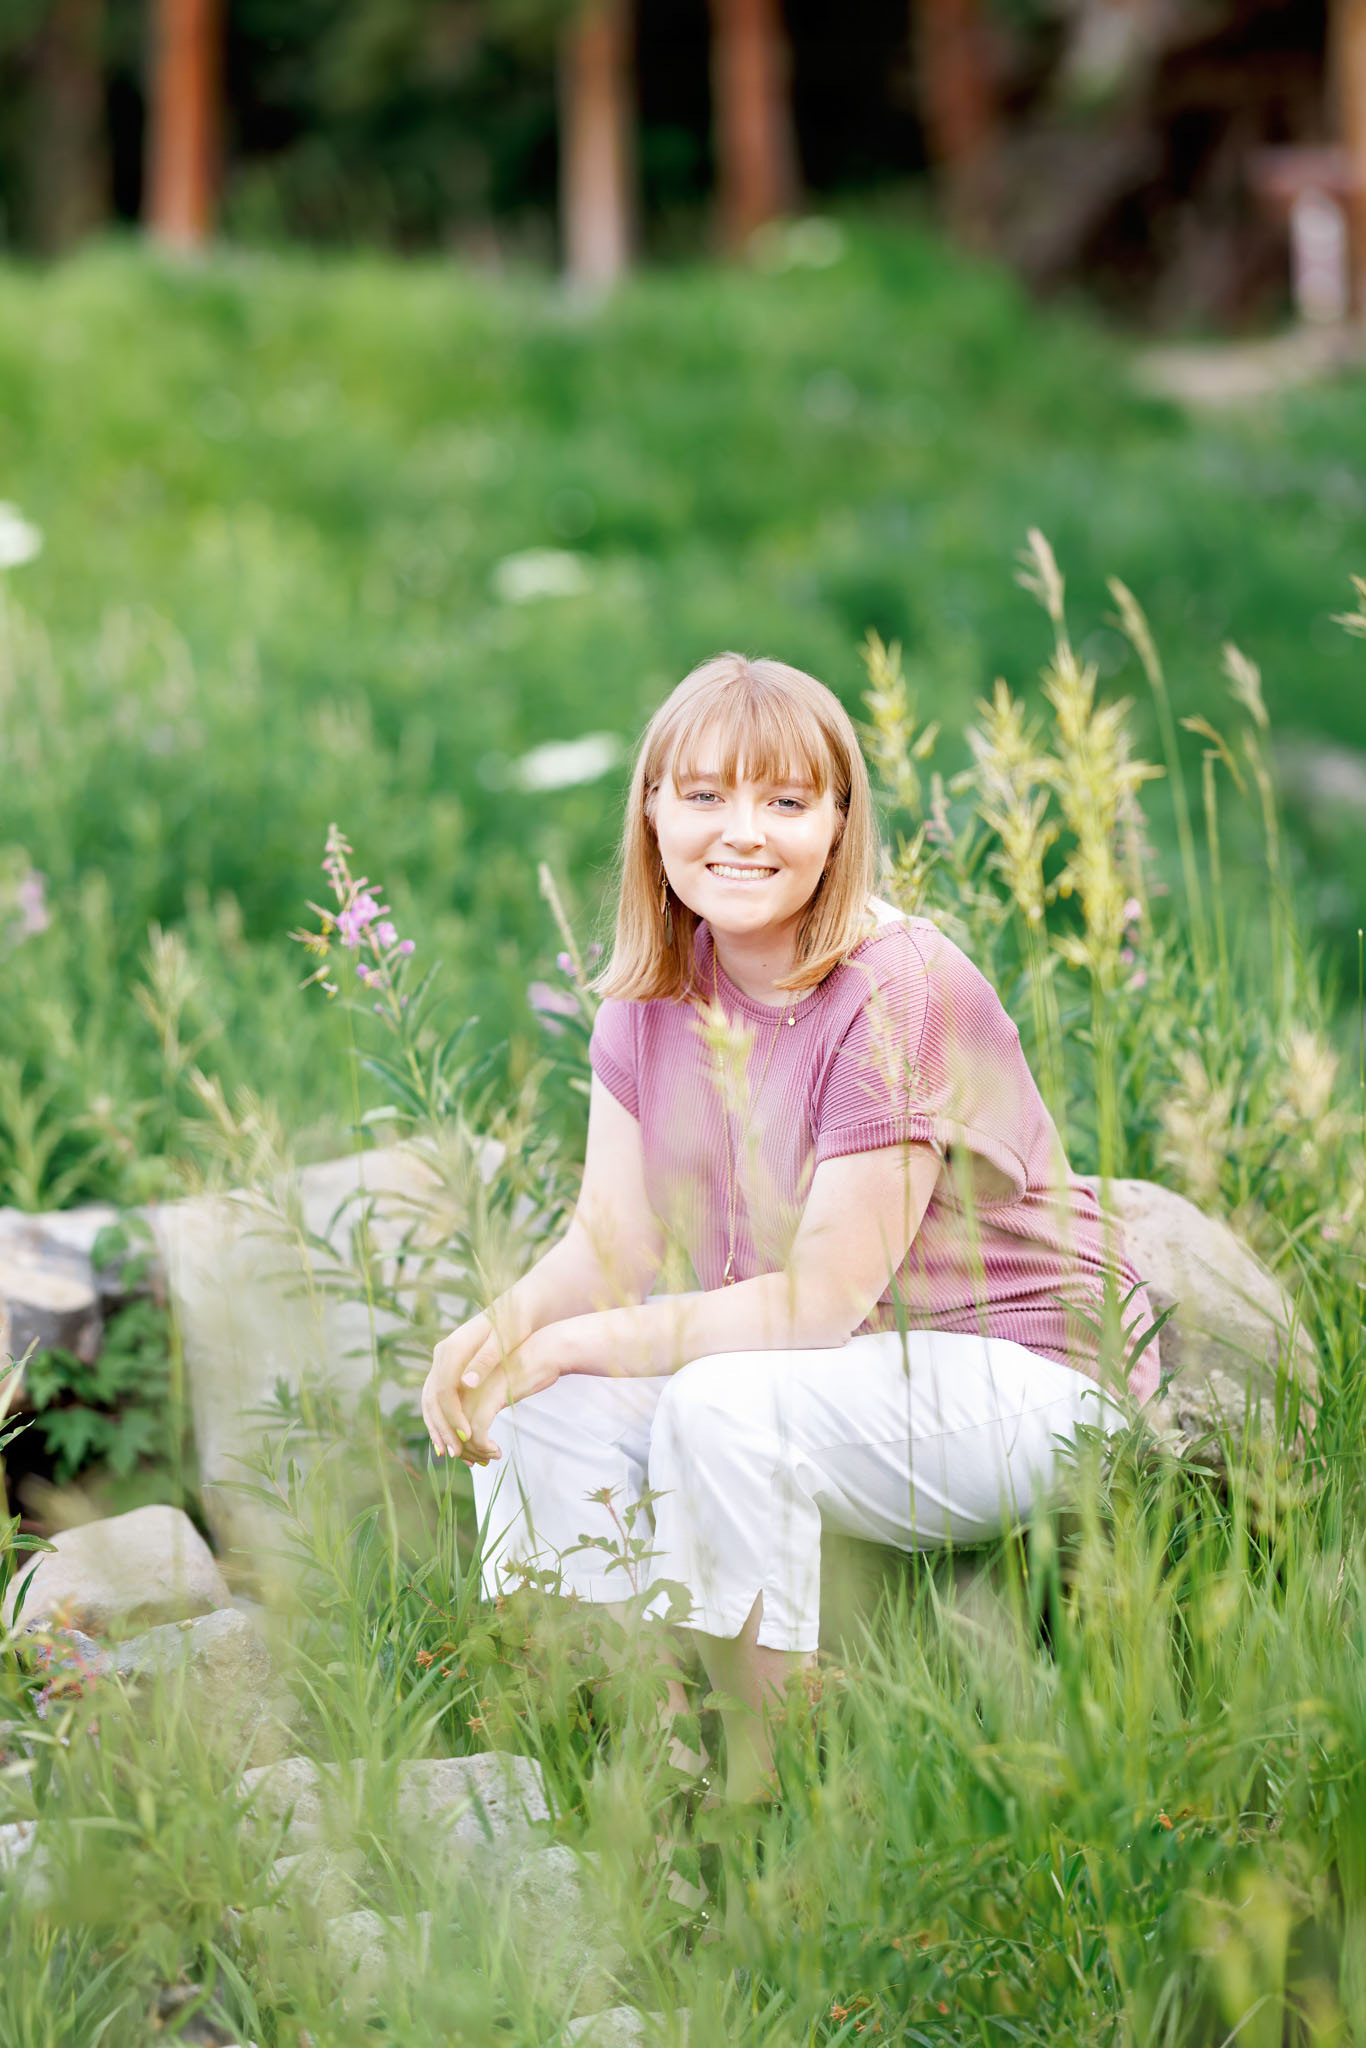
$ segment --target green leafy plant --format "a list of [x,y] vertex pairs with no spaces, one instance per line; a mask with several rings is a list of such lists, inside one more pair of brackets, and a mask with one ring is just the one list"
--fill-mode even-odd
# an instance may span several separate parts
[[105,1467],[117,1479],[128,1479],[141,1464],[152,1463],[169,1469],[177,1463],[183,1422],[171,1399],[171,1337],[168,1310],[150,1299],[130,1301],[108,1320],[99,1354],[90,1364],[57,1347],[35,1354],[26,1368],[26,1386],[36,1432],[52,1460],[57,1484],[66,1484],[92,1466]]

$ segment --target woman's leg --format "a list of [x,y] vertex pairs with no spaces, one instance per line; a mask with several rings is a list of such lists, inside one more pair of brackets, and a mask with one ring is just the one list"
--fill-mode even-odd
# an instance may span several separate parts
[[753,1798],[770,1765],[761,1707],[816,1650],[819,1623],[821,1526],[906,1549],[981,1542],[1021,1521],[1055,1482],[1060,1445],[1083,1423],[1113,1426],[1121,1412],[1085,1376],[1004,1341],[923,1331],[862,1336],[839,1350],[725,1355],[692,1362],[670,1380],[656,1410],[650,1450],[650,1485],[657,1491],[654,1575],[688,1589],[701,1650],[717,1689],[744,1700],[749,1711],[727,1724],[728,1751],[739,1760],[734,1792]]
[[[568,1375],[547,1389],[508,1408],[496,1417],[490,1432],[502,1453],[500,1461],[472,1468],[473,1489],[482,1537],[482,1586],[489,1599],[523,1582],[533,1572],[559,1573],[559,1590],[591,1602],[622,1602],[635,1590],[632,1565],[620,1557],[625,1524],[645,1485],[652,1421],[668,1378],[613,1379]],[[635,1534],[648,1542],[649,1526],[638,1517]],[[642,1587],[650,1578],[648,1565],[636,1568]],[[595,1547],[582,1547],[586,1535]]]

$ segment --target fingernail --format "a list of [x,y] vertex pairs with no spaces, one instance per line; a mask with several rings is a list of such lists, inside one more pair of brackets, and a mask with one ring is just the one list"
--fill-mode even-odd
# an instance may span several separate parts
[[457,1436],[460,1442],[465,1442],[469,1440],[470,1432],[468,1429],[458,1429]]
[[434,1456],[440,1458],[443,1454],[443,1448],[441,1443],[433,1442],[432,1447]]
[[476,1387],[479,1383],[478,1373],[471,1371],[467,1371],[463,1376],[463,1384],[470,1387]]

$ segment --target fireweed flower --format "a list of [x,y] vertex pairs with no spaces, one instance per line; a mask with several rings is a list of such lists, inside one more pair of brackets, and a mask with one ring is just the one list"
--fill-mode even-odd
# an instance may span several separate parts
[[320,963],[301,986],[320,984],[329,998],[338,994],[338,983],[330,977],[329,962],[333,944],[364,956],[356,962],[356,974],[363,987],[384,998],[373,1005],[377,1012],[395,1017],[408,1000],[398,992],[395,977],[398,965],[415,951],[415,941],[400,936],[389,909],[368,877],[351,874],[352,847],[334,824],[328,831],[322,868],[336,902],[335,908],[308,903],[318,920],[318,930],[298,930],[290,935]]

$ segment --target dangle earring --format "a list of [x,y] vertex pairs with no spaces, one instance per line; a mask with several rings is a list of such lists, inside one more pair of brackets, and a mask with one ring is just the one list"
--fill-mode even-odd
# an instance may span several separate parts
[[659,906],[664,925],[665,943],[670,947],[673,943],[673,923],[670,893],[666,873],[661,862]]

